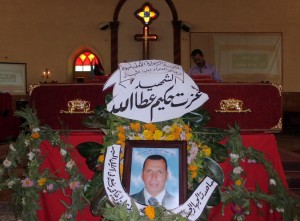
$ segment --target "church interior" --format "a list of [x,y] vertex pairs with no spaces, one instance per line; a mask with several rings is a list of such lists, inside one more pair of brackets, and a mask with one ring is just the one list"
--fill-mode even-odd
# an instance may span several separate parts
[[[288,184],[293,194],[300,196],[300,88],[298,71],[300,70],[299,54],[300,46],[300,2],[296,0],[285,1],[257,0],[248,1],[222,0],[209,1],[201,0],[183,1],[179,0],[147,1],[132,0],[88,1],[40,1],[36,0],[26,1],[2,1],[0,9],[0,23],[1,27],[0,44],[0,114],[0,162],[5,159],[8,149],[8,142],[17,136],[22,121],[13,116],[13,112],[29,105],[38,109],[40,119],[58,130],[69,127],[75,131],[83,130],[77,116],[65,115],[59,119],[71,124],[62,126],[57,116],[68,109],[68,104],[63,111],[60,105],[75,96],[84,98],[103,104],[106,91],[102,92],[103,85],[111,75],[119,70],[119,64],[149,59],[161,60],[180,65],[186,74],[194,64],[190,53],[197,48],[202,49],[206,61],[216,65],[224,81],[216,84],[205,79],[195,81],[199,87],[209,94],[212,101],[205,106],[212,112],[212,126],[227,127],[227,122],[220,119],[214,110],[214,100],[225,94],[238,95],[245,99],[244,106],[258,112],[254,118],[243,118],[247,114],[242,113],[237,117],[228,120],[233,124],[238,119],[244,134],[259,133],[274,134]],[[2,215],[8,220],[15,220],[10,217],[12,213],[11,207],[6,205],[10,198],[10,192],[0,192],[0,221]],[[135,15],[146,8],[142,7],[147,3],[151,5],[150,11],[155,14],[146,25],[144,20]],[[50,111],[56,111],[57,115]]]

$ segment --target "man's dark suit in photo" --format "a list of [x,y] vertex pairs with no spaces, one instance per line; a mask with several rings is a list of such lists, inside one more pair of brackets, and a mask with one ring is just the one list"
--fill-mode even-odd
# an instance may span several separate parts
[[142,172],[142,179],[144,183],[144,188],[139,192],[130,196],[138,202],[142,204],[155,206],[160,205],[164,206],[167,209],[171,209],[175,208],[179,206],[179,200],[168,192],[165,188],[166,182],[168,178],[168,174],[167,161],[163,156],[159,155],[149,155],[144,162]]

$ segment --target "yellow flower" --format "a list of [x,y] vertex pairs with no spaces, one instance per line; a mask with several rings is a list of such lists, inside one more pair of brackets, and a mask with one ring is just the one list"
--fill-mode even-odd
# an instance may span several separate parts
[[42,186],[46,183],[47,179],[45,178],[40,178],[38,181],[38,185],[41,186]]
[[242,181],[240,179],[236,179],[238,180],[235,180],[235,184],[238,186],[241,186],[242,185]]
[[192,171],[197,171],[197,165],[193,164],[192,164],[188,166],[189,171],[194,172]]
[[193,179],[197,177],[197,171],[192,171],[191,174],[191,176]]
[[165,140],[174,140],[174,135],[172,134],[168,135],[165,137]]
[[125,142],[120,140],[119,140],[115,143],[120,145],[122,145],[120,146],[124,148],[125,146]]
[[190,150],[191,147],[188,143],[187,146],[187,150]]
[[182,132],[182,128],[179,126],[175,124],[173,125],[172,126],[172,132],[175,134],[180,134]]
[[125,133],[125,131],[123,127],[124,126],[118,126],[117,129],[119,133]]
[[146,140],[153,140],[153,133],[152,132],[148,130],[144,130],[143,135],[144,136]]
[[150,131],[153,132],[157,129],[155,124],[149,123],[145,124],[144,127],[145,129]]
[[209,157],[211,154],[211,148],[207,147],[208,146],[203,146],[202,152],[203,151],[205,153],[206,157]]
[[38,139],[40,137],[39,133],[35,132],[36,133],[32,133],[31,137],[34,139]]
[[146,216],[151,220],[153,220],[155,217],[155,208],[152,206],[147,206],[144,211]]
[[138,132],[140,129],[140,123],[136,122],[138,123],[130,123],[130,128],[135,131]]
[[190,133],[186,133],[186,139],[187,141],[191,139],[193,135]]
[[122,133],[118,133],[118,139],[122,141],[125,141],[126,138],[124,134]]
[[134,140],[141,140],[140,136],[134,136]]
[[98,161],[98,162],[103,163],[105,158],[105,157],[102,153],[100,156],[99,154]]
[[191,130],[190,126],[188,125],[184,125],[183,128],[186,133],[189,133]]
[[176,133],[178,132],[174,133],[173,132],[173,136],[174,140],[180,140],[180,133]]
[[124,153],[123,151],[120,155],[120,156],[121,161],[124,157]]
[[161,140],[163,133],[163,132],[159,130],[155,130],[154,135],[153,136],[154,140]]
[[121,178],[123,175],[123,171],[124,165],[122,164],[120,164],[120,174]]

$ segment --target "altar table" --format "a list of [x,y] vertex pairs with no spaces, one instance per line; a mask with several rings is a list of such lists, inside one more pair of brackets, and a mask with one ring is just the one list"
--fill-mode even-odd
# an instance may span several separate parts
[[[288,187],[278,151],[277,146],[276,139],[273,134],[242,134],[243,144],[247,147],[251,146],[251,147],[264,153],[265,158],[271,162],[285,186]],[[38,216],[40,221],[57,221],[65,210],[64,205],[59,201],[71,202],[59,191],[52,193],[42,193],[40,197],[42,210],[38,211]],[[43,164],[41,168],[47,168],[52,172],[61,177],[67,178],[67,174],[64,170],[65,165],[62,160],[58,148],[52,148],[50,143],[45,141],[41,145],[42,152],[47,154]],[[243,165],[246,173],[248,174],[246,187],[253,190],[258,183],[262,191],[267,191],[269,182],[269,178],[261,165],[245,162]],[[251,215],[247,216],[246,221],[277,221],[282,220],[281,215],[275,211],[271,214],[267,205],[263,205],[263,209],[258,209],[256,205],[252,204],[251,207]],[[64,137],[65,142],[71,144],[75,147],[80,143],[90,141],[102,143],[102,134],[98,132],[72,132],[68,137]],[[227,206],[224,211],[224,216],[221,215],[221,204],[211,210],[209,217],[209,221],[230,221],[233,216],[230,206]],[[84,174],[87,179],[91,179],[93,175],[93,172],[89,170],[85,163],[85,159],[79,155],[75,148],[71,154],[73,159],[78,163],[80,172]],[[100,220],[100,217],[95,217],[92,215],[88,206],[78,216],[76,220],[79,221],[92,221]],[[220,164],[225,175],[225,186],[231,184],[229,175],[232,170],[229,159],[225,162]],[[264,216],[260,215],[263,211]]]

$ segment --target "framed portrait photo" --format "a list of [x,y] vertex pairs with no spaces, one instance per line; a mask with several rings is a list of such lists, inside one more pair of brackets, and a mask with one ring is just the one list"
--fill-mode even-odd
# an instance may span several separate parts
[[187,157],[186,149],[187,145],[186,141],[134,141],[128,140],[126,142],[122,183],[127,193],[140,204],[149,205],[161,205],[168,209],[172,209],[177,207],[186,201],[187,197]]

